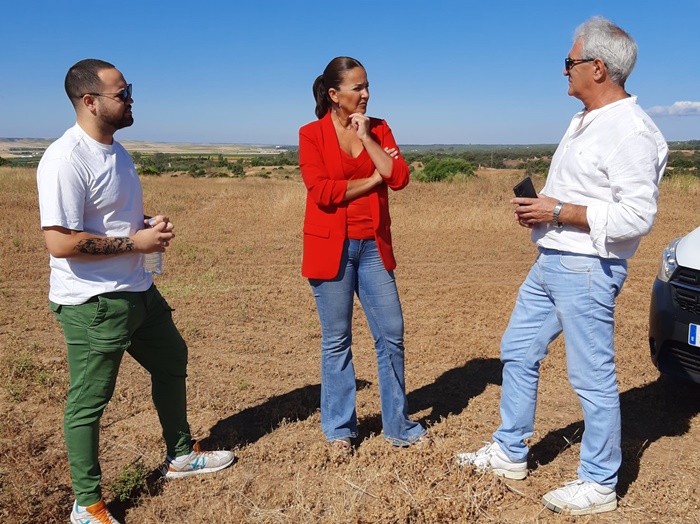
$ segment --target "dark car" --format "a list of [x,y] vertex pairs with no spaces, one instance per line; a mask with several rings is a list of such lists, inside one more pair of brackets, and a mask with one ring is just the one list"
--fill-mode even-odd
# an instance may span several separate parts
[[650,311],[649,338],[652,363],[664,374],[700,383],[700,227],[681,238],[674,239],[664,250],[659,272],[653,286]]

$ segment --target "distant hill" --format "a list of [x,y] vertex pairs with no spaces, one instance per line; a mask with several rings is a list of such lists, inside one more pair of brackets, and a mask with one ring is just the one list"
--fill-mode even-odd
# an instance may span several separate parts
[[[290,149],[296,149],[296,145],[221,144],[169,143],[122,140],[118,140],[129,152],[154,153],[159,152],[163,153],[193,155],[259,155],[274,154],[288,151]],[[57,138],[10,138],[0,137],[0,157],[9,158],[19,158],[37,155],[41,155],[44,150]]]
[[[274,154],[297,149],[298,145],[244,144],[216,144],[172,143],[120,140],[121,144],[130,152],[153,153],[159,152],[164,153],[192,155],[261,155]],[[467,151],[500,151],[504,150],[519,151],[556,149],[556,144],[403,144],[399,146],[404,153],[435,151],[450,153],[459,153]],[[57,138],[14,138],[0,137],[0,157],[8,158],[24,158],[38,156]],[[681,141],[669,142],[670,150],[700,150],[700,140]]]
[[415,152],[432,151],[458,152],[467,151],[484,151],[499,150],[506,149],[511,150],[546,149],[552,149],[556,148],[557,144],[401,144],[399,146],[402,151],[417,151]]

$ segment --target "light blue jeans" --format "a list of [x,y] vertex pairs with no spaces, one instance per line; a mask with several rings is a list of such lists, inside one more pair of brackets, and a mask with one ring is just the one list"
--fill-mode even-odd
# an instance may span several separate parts
[[404,374],[404,326],[401,306],[393,273],[384,268],[374,240],[346,240],[338,276],[331,280],[309,280],[313,290],[322,330],[321,379],[321,415],[322,429],[327,440],[357,436],[357,418],[355,405],[356,391],[355,375],[352,360],[352,323],[354,295],[358,295],[375,341],[384,438],[398,446],[409,445],[426,433],[421,425],[408,419]]
[[614,357],[614,318],[615,300],[623,285],[627,274],[626,260],[612,260],[551,250],[540,249],[540,254],[521,287],[510,321],[501,342],[501,359],[504,365],[501,404],[501,425],[493,436],[512,461],[525,461],[529,452],[524,440],[533,435],[540,362],[546,356],[549,344],[563,331],[565,339],[568,378],[582,405],[585,428],[582,438],[578,477],[610,487],[615,487],[621,460],[621,418]]

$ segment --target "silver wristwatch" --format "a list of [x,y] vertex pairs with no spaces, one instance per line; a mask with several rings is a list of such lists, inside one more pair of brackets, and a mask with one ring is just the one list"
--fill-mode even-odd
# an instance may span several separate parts
[[564,225],[559,221],[559,216],[562,208],[564,204],[563,202],[559,201],[554,208],[553,212],[552,223],[553,227],[560,228]]

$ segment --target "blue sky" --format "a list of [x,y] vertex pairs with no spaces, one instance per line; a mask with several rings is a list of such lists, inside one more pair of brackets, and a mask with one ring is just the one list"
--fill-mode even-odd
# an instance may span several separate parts
[[575,27],[593,14],[607,17],[633,35],[640,48],[637,65],[626,85],[629,92],[638,95],[640,105],[651,112],[668,140],[700,139],[700,0],[635,0],[567,2],[549,0],[534,2],[510,1],[426,0],[330,2],[311,1],[118,1],[78,2],[15,0],[4,4],[0,37],[0,137],[57,138],[76,118],[62,87],[66,69],[82,58],[99,58],[114,63],[134,86],[134,126],[118,132],[117,139],[166,142],[296,144],[299,127],[315,118],[311,83],[333,57],[344,54],[359,59],[366,67],[371,85],[368,114],[388,119],[399,144],[516,144],[557,143],[580,102],[568,96],[562,69]]

